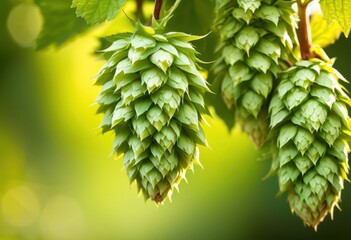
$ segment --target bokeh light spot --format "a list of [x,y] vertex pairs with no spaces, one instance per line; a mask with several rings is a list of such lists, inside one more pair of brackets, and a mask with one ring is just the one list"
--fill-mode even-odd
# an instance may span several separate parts
[[9,224],[15,227],[25,227],[30,225],[34,223],[40,214],[40,206],[38,200],[36,196],[30,188],[24,185],[13,188],[8,191],[4,196],[2,200],[2,213],[4,221]]
[[40,11],[38,7],[33,4],[24,3],[18,5],[12,9],[8,17],[7,22],[7,27],[12,37],[15,41],[17,43],[22,47],[30,47],[34,45],[35,41],[39,34],[41,29],[42,23],[42,19]]
[[73,199],[67,196],[61,195],[57,195],[49,200],[46,204],[42,213],[40,226],[43,237],[43,239],[50,240],[75,240],[84,239],[85,225],[83,216],[80,205]]

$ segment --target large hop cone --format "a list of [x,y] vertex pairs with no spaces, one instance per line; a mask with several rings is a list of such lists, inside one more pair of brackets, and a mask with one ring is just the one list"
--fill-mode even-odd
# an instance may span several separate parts
[[153,28],[139,25],[135,33],[123,33],[110,38],[112,45],[103,51],[107,61],[101,70],[97,78],[97,84],[102,85],[102,89],[97,99],[100,105],[99,112],[105,113],[101,126],[104,132],[113,131],[116,136],[113,144],[114,150],[117,154],[123,154],[124,165],[131,182],[136,181],[138,188],[144,195],[146,199],[150,198],[156,202],[162,202],[172,191],[185,176],[186,169],[193,167],[193,163],[199,162],[199,154],[197,144],[207,145],[204,134],[200,125],[201,113],[206,111],[203,96],[208,89],[205,81],[198,71],[196,52],[189,42],[200,38],[177,32],[162,33],[162,29],[157,29],[157,34]]
[[237,121],[241,124],[244,131],[247,132],[258,148],[262,145],[268,132],[267,105],[267,101],[274,86],[277,75],[281,70],[281,65],[287,58],[290,53],[295,40],[293,28],[295,25],[295,13],[292,7],[292,1],[273,0],[233,1],[227,1],[217,0],[216,13],[216,18],[214,24],[215,29],[219,32],[220,38],[220,43],[216,51],[219,56],[214,65],[213,71],[214,79],[212,85],[219,87],[213,91],[220,94],[226,106],[230,109],[235,108],[235,113]]
[[296,213],[306,225],[316,227],[329,212],[332,216],[334,207],[338,204],[344,180],[348,177],[348,155],[349,147],[347,142],[349,131],[349,119],[347,107],[349,103],[349,99],[338,82],[342,77],[331,65],[320,60],[313,59],[308,61],[301,61],[284,73],[270,104],[269,111],[271,119],[272,135],[276,149],[272,165],[272,173],[277,173],[281,192],[288,191],[288,200],[292,211]]

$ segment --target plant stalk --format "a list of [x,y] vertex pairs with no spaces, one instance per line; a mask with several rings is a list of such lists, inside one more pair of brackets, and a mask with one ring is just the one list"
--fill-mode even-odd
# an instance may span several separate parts
[[141,20],[140,21],[141,23],[144,19],[143,8],[143,0],[136,0],[136,15],[137,19]]
[[154,12],[153,14],[155,19],[158,20],[160,19],[160,13],[162,8],[163,2],[163,0],[155,0]]
[[307,60],[311,58],[311,36],[310,23],[309,16],[307,11],[307,7],[309,2],[302,3],[298,0],[298,14],[299,18],[298,27],[298,36],[300,47],[301,58],[304,60]]

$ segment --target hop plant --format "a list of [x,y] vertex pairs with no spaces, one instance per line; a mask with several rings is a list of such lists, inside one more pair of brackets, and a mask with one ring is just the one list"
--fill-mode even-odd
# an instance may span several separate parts
[[267,116],[268,101],[272,90],[276,83],[277,74],[281,71],[282,63],[291,55],[291,51],[295,38],[293,29],[295,26],[295,12],[292,7],[292,1],[269,0],[237,1],[227,1],[218,0],[216,6],[216,18],[214,22],[214,27],[219,32],[220,38],[220,43],[216,50],[219,56],[215,62],[213,70],[214,82],[218,82],[212,85],[219,87],[213,90],[220,95],[228,109],[235,109],[236,119],[258,148],[263,144],[267,135],[269,122]]
[[272,129],[272,137],[275,149],[271,172],[277,174],[281,193],[288,191],[288,200],[291,210],[297,214],[306,225],[316,228],[329,212],[333,217],[333,210],[340,200],[340,196],[344,181],[347,177],[348,171],[348,158],[349,146],[347,142],[350,132],[350,119],[348,115],[349,99],[338,82],[344,79],[329,63],[318,59],[311,59],[307,61],[301,61],[282,74],[280,82],[269,105],[270,125]]
[[155,27],[147,27],[139,24],[135,32],[118,34],[108,39],[113,43],[103,52],[107,62],[102,68],[97,78],[97,84],[103,87],[96,101],[100,106],[98,112],[105,114],[101,124],[103,132],[113,131],[116,135],[113,145],[114,151],[118,154],[123,154],[123,160],[130,182],[136,181],[138,189],[142,191],[145,199],[151,199],[157,203],[162,202],[167,196],[171,196],[173,188],[178,188],[179,182],[185,178],[186,171],[195,163],[199,163],[199,155],[198,144],[207,145],[201,125],[202,114],[207,112],[203,96],[208,89],[206,82],[199,72],[195,50],[189,42],[201,38],[178,32],[170,32],[164,33],[163,28],[159,25]]
[[[101,126],[103,133],[114,132],[113,149],[117,156],[123,155],[124,166],[131,183],[135,182],[139,192],[143,193],[145,198],[161,203],[177,188],[189,168],[193,169],[195,163],[200,164],[198,145],[207,145],[201,124],[203,114],[209,114],[207,106],[213,106],[217,114],[231,131],[236,122],[246,132],[257,147],[272,150],[268,155],[273,159],[270,173],[278,176],[280,193],[287,192],[290,207],[307,225],[315,228],[329,213],[332,217],[334,209],[340,201],[344,182],[347,178],[349,168],[348,164],[349,140],[351,133],[348,109],[351,101],[339,82],[345,80],[333,67],[333,62],[322,50],[337,40],[342,32],[347,38],[351,29],[350,1],[338,0],[329,1],[295,0],[203,0],[199,1],[163,0],[154,0],[153,12],[150,16],[151,1],[103,0],[60,0],[60,5],[48,0],[35,0],[45,20],[37,42],[38,49],[59,45],[97,24],[104,24],[106,32],[125,31],[125,24],[107,24],[124,10],[128,16],[119,15],[126,20],[133,14],[134,32],[120,33],[103,39],[100,53],[107,62],[98,74],[96,81],[102,88],[96,101],[99,105],[98,112],[104,114]],[[214,62],[211,69],[201,69],[203,74],[208,76],[212,93],[200,72],[198,54],[190,42],[202,38],[180,32],[171,32],[165,28],[174,13],[173,24],[168,25],[167,29],[180,29],[184,32],[206,34],[213,27],[215,34],[207,34],[197,48],[204,58]],[[312,3],[320,6],[321,14],[317,7],[310,8]]]

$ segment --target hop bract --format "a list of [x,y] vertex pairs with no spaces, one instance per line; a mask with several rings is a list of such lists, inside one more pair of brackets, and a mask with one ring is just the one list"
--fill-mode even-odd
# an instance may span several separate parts
[[163,29],[156,29],[139,25],[135,33],[123,33],[109,38],[112,43],[107,49],[103,50],[107,62],[101,70],[97,78],[97,84],[102,85],[102,89],[97,99],[100,106],[98,112],[105,113],[101,126],[104,132],[113,131],[116,136],[113,145],[114,151],[118,154],[123,154],[124,165],[131,182],[136,181],[138,188],[144,195],[146,199],[150,198],[158,203],[163,201],[166,197],[171,195],[172,191],[185,176],[186,170],[193,167],[193,163],[199,162],[198,144],[207,145],[200,123],[203,112],[207,112],[204,103],[203,95],[208,89],[206,82],[199,72],[197,64],[196,51],[189,42],[201,38],[178,32],[163,33]]
[[334,207],[339,203],[344,180],[348,177],[348,158],[349,146],[347,142],[350,131],[348,111],[349,98],[344,92],[338,81],[344,79],[330,64],[321,60],[314,59],[299,62],[283,74],[269,107],[270,123],[275,146],[275,152],[272,167],[272,173],[277,173],[281,192],[288,191],[288,200],[292,211],[296,213],[307,225],[315,227],[322,221],[328,213],[333,214]]
[[224,102],[229,109],[235,109],[236,118],[242,126],[243,130],[247,132],[258,148],[262,145],[268,132],[268,118],[267,113],[268,99],[274,86],[277,75],[281,70],[281,60],[287,59],[287,56],[291,54],[291,50],[295,37],[293,29],[295,25],[295,13],[292,7],[292,1],[268,0],[238,1],[217,0],[216,13],[216,17],[214,25],[220,36],[220,43],[216,50],[219,56],[214,66],[213,72],[214,78],[214,82],[218,81],[218,89],[214,89],[222,98]]

